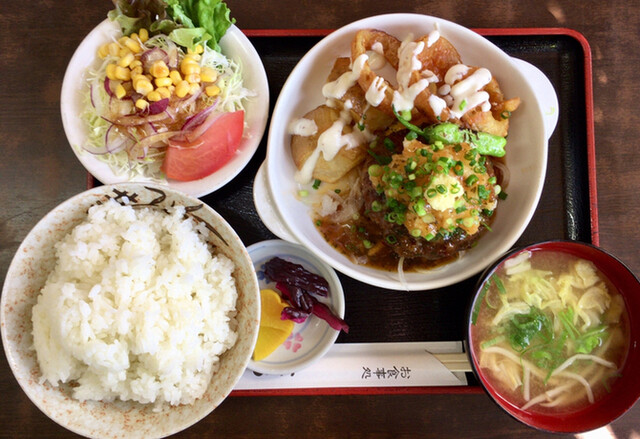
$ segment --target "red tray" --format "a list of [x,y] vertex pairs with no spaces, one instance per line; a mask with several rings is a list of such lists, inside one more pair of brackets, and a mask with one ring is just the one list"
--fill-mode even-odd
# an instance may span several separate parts
[[[595,161],[591,53],[587,40],[578,32],[564,28],[510,28],[506,29],[474,29],[512,56],[522,59],[536,66],[546,74],[556,90],[560,107],[557,127],[549,142],[549,158],[545,186],[536,212],[516,246],[549,239],[571,239],[599,245]],[[346,306],[345,320],[350,323],[350,334],[340,334],[337,343],[346,343],[459,341],[464,339],[466,310],[477,276],[452,286],[422,293],[387,290],[367,285],[339,274],[345,292]],[[243,31],[251,40],[263,60],[269,81],[271,110],[287,77],[300,58],[314,45],[332,31],[319,29],[255,29]],[[246,246],[256,242],[276,238],[262,223],[254,207],[252,193],[253,179],[266,154],[266,133],[257,152],[246,168],[229,185],[201,199],[224,217],[234,227]],[[453,387],[347,387],[233,391],[232,395],[262,395],[414,393],[474,393],[482,391],[474,377],[468,373],[469,386]],[[88,174],[88,188],[99,184]]]

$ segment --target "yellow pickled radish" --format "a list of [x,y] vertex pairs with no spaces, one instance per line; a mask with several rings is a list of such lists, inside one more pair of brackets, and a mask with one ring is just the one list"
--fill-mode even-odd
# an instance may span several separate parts
[[256,345],[254,350],[253,357],[253,361],[261,361],[275,351],[292,333],[294,326],[294,322],[290,320],[281,320],[280,316],[282,311],[288,304],[283,301],[279,293],[270,289],[264,289],[260,291],[261,299],[261,317],[259,331]]

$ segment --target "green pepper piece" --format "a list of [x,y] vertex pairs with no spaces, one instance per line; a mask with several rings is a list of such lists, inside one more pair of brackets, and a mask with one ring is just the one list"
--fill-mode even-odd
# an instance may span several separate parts
[[494,135],[484,132],[479,132],[473,136],[472,141],[475,144],[478,151],[481,155],[488,155],[498,157],[503,157],[505,153],[506,138]]
[[428,141],[432,143],[439,141],[449,145],[458,144],[464,141],[464,132],[454,123],[447,122],[428,127],[424,130],[424,134]]

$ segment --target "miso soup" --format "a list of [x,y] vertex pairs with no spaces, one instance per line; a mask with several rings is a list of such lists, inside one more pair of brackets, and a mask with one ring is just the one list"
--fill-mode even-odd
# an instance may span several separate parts
[[565,253],[535,251],[522,253],[506,261],[485,283],[472,313],[471,338],[481,371],[503,397],[521,409],[539,412],[573,411],[595,402],[610,390],[619,376],[628,350],[629,322],[623,299],[610,282],[591,262]]

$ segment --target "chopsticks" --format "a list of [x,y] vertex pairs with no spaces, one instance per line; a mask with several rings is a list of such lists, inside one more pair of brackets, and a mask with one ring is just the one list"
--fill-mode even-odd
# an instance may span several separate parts
[[452,372],[472,372],[471,366],[468,359],[467,354],[463,353],[436,353],[431,354],[442,363],[446,367]]

